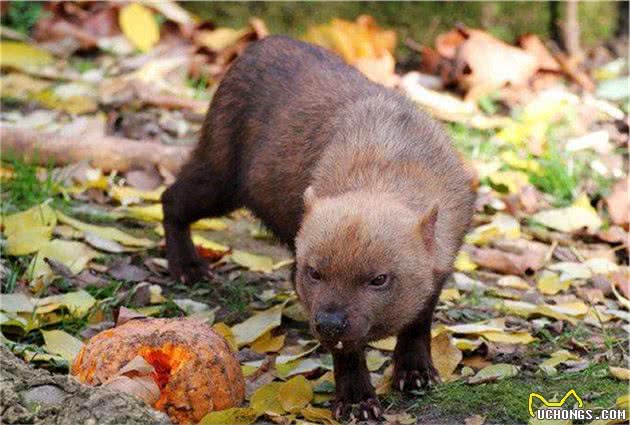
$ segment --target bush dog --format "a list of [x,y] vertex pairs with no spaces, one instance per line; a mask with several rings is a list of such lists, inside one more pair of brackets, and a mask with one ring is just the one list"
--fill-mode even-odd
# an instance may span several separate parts
[[382,414],[366,365],[364,350],[366,343],[396,334],[398,338],[394,354],[394,388],[403,391],[418,389],[438,379],[431,360],[430,337],[432,313],[471,219],[475,197],[470,176],[442,128],[402,95],[369,81],[358,71],[324,48],[273,35],[250,45],[228,70],[213,98],[198,145],[176,181],[162,196],[168,265],[173,276],[189,283],[203,278],[207,270],[191,241],[189,224],[204,217],[222,215],[243,206],[253,211],[295,254],[294,282],[297,294],[309,316],[312,331],[333,354],[337,397],[332,411],[338,418],[356,414],[361,419],[375,419]]

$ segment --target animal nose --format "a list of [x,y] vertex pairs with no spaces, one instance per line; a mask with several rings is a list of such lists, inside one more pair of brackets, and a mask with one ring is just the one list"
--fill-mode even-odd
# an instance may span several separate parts
[[315,317],[315,326],[318,333],[327,338],[334,338],[340,336],[349,324],[346,314],[339,312],[318,312]]

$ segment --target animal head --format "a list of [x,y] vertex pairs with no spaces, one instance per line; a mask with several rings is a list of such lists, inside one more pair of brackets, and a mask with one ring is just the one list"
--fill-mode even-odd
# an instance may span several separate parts
[[309,315],[311,328],[326,347],[339,349],[359,347],[370,341],[394,334],[413,321],[434,296],[437,290],[434,283],[435,229],[439,212],[437,207],[432,206],[423,214],[419,214],[392,196],[365,192],[343,194],[336,197],[318,197],[310,187],[305,193],[305,215],[296,240],[296,267],[295,282],[298,295]]

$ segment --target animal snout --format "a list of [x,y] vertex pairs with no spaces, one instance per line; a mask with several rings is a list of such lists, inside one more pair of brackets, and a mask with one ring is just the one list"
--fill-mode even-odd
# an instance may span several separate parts
[[318,312],[315,317],[315,327],[318,333],[323,337],[332,339],[340,336],[349,325],[349,322],[346,314],[341,312]]

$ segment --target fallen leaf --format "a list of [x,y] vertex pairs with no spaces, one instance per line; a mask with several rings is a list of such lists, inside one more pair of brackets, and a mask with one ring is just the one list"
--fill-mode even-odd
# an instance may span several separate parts
[[465,251],[460,251],[457,256],[454,262],[454,268],[461,272],[468,272],[476,270],[478,266],[472,260],[470,254]]
[[571,280],[566,280],[562,281],[558,275],[554,273],[550,272],[543,272],[537,280],[537,287],[540,292],[545,295],[554,295],[561,291],[566,291],[571,285]]
[[260,414],[271,412],[277,415],[281,415],[285,413],[285,411],[280,403],[278,396],[280,388],[285,384],[281,382],[272,382],[262,386],[255,391],[250,400],[250,407]]
[[510,252],[499,249],[491,248],[486,248],[470,247],[470,255],[474,263],[478,265],[498,272],[504,274],[519,275],[523,275],[537,271],[544,266],[545,261],[548,249],[547,245],[520,239],[510,248]]
[[394,336],[393,336],[380,340],[371,342],[368,344],[370,347],[378,349],[384,351],[394,351],[397,342],[397,338]]
[[374,372],[380,369],[389,359],[389,357],[383,355],[380,351],[376,350],[369,350],[366,355],[366,363],[369,371]]
[[75,241],[68,241],[57,239],[53,239],[41,248],[37,254],[32,260],[27,270],[26,275],[29,279],[36,279],[41,278],[46,282],[53,277],[54,273],[44,259],[52,259],[67,267],[73,274],[77,274],[85,268],[89,261],[98,256],[97,252],[93,250],[83,243]]
[[66,332],[61,330],[55,330],[47,331],[41,330],[44,341],[44,345],[47,351],[54,354],[58,354],[71,364],[76,356],[83,347],[83,343],[79,340]]
[[233,45],[250,31],[248,28],[245,28],[237,30],[232,28],[217,28],[213,30],[199,30],[195,36],[196,43],[209,49],[215,52],[217,52]]
[[202,418],[198,425],[249,425],[254,423],[259,416],[258,412],[254,409],[250,408],[239,408],[237,407],[224,410],[211,412]]
[[508,344],[528,344],[534,341],[536,339],[528,332],[515,332],[493,331],[480,332],[479,335],[490,342]]
[[300,410],[300,413],[307,421],[329,425],[336,425],[339,423],[333,419],[331,410],[326,408],[317,408],[310,405]]
[[458,365],[461,361],[463,356],[461,351],[452,342],[450,337],[447,333],[443,333],[431,339],[431,358],[432,356],[434,366],[438,372],[440,378],[445,382],[449,381]]
[[478,384],[482,383],[491,382],[515,376],[518,374],[519,368],[513,365],[503,363],[499,363],[486,367],[481,370],[474,376],[468,379],[468,383],[473,384]]
[[575,231],[586,228],[592,231],[598,230],[602,226],[602,221],[598,215],[596,210],[583,198],[579,199],[571,206],[563,208],[541,211],[535,214],[531,218],[533,220],[550,228],[556,230],[569,233]]
[[277,352],[281,350],[284,346],[286,334],[272,336],[270,331],[264,334],[255,340],[250,346],[252,350],[260,354],[263,354],[271,352]]
[[528,290],[532,287],[528,282],[521,278],[522,277],[511,275],[503,276],[497,280],[497,286],[503,287],[521,290]]
[[211,325],[214,330],[225,338],[233,352],[238,352],[238,347],[234,335],[231,328],[222,322]]
[[466,235],[465,240],[466,243],[481,246],[486,245],[495,240],[500,238],[515,239],[520,238],[521,232],[519,222],[513,217],[503,213],[499,213],[494,216],[492,222],[478,227]]
[[46,51],[22,42],[6,41],[2,41],[0,44],[0,50],[2,54],[0,58],[0,66],[3,68],[9,67],[27,71],[33,69],[39,68],[53,62],[53,58],[51,54]]
[[148,51],[159,41],[160,33],[154,14],[151,10],[137,3],[131,3],[124,6],[119,13],[119,24],[122,31],[129,40],[140,50],[144,52]]
[[308,405],[313,398],[313,392],[311,384],[304,376],[299,375],[292,378],[281,386],[278,391],[278,399],[283,409],[288,412],[293,413],[297,413]]
[[11,313],[30,313],[34,310],[35,306],[33,302],[29,297],[24,294],[20,293],[12,293],[10,294],[0,294],[0,310]]
[[439,298],[439,300],[443,302],[450,301],[456,301],[460,299],[461,297],[459,290],[456,288],[446,288],[441,291]]
[[64,306],[70,313],[74,317],[84,317],[96,303],[96,299],[83,289],[75,292],[69,292],[64,294],[51,296],[42,298],[36,300],[36,307],[35,314],[41,314],[48,313],[56,310]]
[[579,356],[576,355],[566,350],[557,350],[551,354],[551,357],[542,362],[540,366],[547,367],[554,367],[564,362],[571,360],[579,360]]
[[2,218],[3,231],[7,239],[6,254],[11,255],[18,256],[30,254],[38,251],[43,247],[48,244],[52,236],[53,229],[58,219],[50,206],[46,204],[42,204],[33,207],[25,211],[7,216]]
[[138,238],[130,235],[114,227],[98,226],[82,222],[57,211],[56,213],[60,222],[66,224],[84,232],[88,232],[101,238],[115,241],[127,246],[149,248],[155,246],[156,243],[146,238]]
[[629,381],[630,381],[630,369],[626,368],[618,367],[614,367],[610,366],[609,369],[612,376],[620,380]]
[[246,252],[238,250],[234,250],[229,257],[233,262],[252,271],[257,272],[271,273],[273,270],[274,263],[271,257],[253,254]]
[[109,196],[120,203],[121,205],[126,206],[144,201],[151,201],[155,202],[160,201],[160,198],[165,189],[164,185],[156,189],[148,191],[142,190],[127,186],[112,186],[109,190]]
[[617,225],[627,227],[630,219],[630,204],[628,190],[628,183],[627,179],[622,179],[615,183],[610,194],[605,199],[609,214],[612,222]]
[[281,325],[282,311],[285,304],[280,304],[269,309],[255,314],[243,322],[232,327],[232,331],[236,342],[239,347],[252,343],[269,331]]

